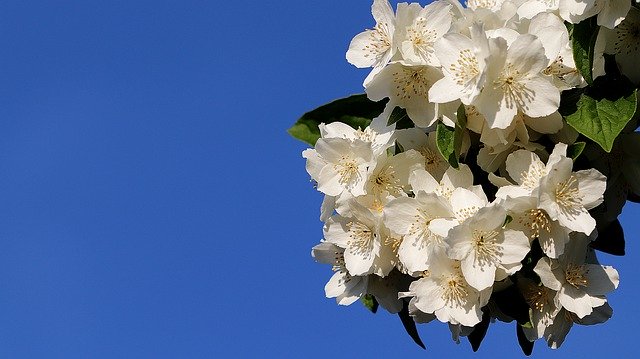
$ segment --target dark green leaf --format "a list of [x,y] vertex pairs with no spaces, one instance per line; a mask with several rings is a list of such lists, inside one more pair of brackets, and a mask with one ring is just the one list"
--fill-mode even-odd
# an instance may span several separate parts
[[408,117],[406,110],[400,107],[396,106],[393,110],[389,117],[387,124],[389,126],[398,122]]
[[388,124],[389,125],[395,124],[397,130],[400,129],[404,129],[411,128],[415,127],[413,121],[409,117],[405,109],[400,107],[396,106],[393,110],[389,117]]
[[460,105],[457,111],[457,122],[455,128],[448,127],[441,122],[438,122],[436,129],[436,143],[439,151],[452,167],[456,168],[460,167],[458,162],[461,152],[462,143],[464,134],[464,129],[466,126],[466,115],[464,105]]
[[534,345],[534,342],[529,341],[526,337],[523,329],[521,325],[517,324],[516,323],[517,332],[517,336],[518,342],[523,352],[526,356],[530,356],[532,353]]
[[580,72],[589,85],[593,85],[593,76],[592,74],[594,55],[595,44],[599,30],[596,17],[592,17],[572,26],[572,39],[573,55],[576,67]]
[[463,139],[464,134],[464,130],[466,127],[467,118],[465,108],[463,104],[461,104],[458,109],[456,114],[457,116],[457,122],[455,127],[454,142],[454,146],[456,157],[456,161],[460,157]]
[[509,215],[507,215],[503,224],[503,228],[504,227],[513,221],[513,217]]
[[376,299],[373,295],[369,294],[367,294],[361,298],[361,301],[365,307],[373,313],[375,314],[377,311],[379,305]]
[[403,308],[398,314],[406,331],[416,344],[420,346],[421,348],[426,349],[426,347],[422,341],[417,330],[416,324],[412,317],[409,315],[408,306],[408,302],[404,301]]
[[322,106],[303,115],[288,131],[291,136],[313,146],[320,136],[319,124],[324,123],[326,124],[338,121],[346,124],[356,129],[361,128],[363,129],[370,124],[371,120],[381,114],[385,107],[386,101],[374,102],[368,99],[365,94],[360,94],[337,100]]
[[489,311],[487,307],[482,309],[483,313],[482,321],[474,326],[473,331],[469,334],[467,338],[471,345],[474,352],[478,350],[487,332],[490,322],[490,316]]
[[625,241],[623,229],[618,219],[617,219],[602,229],[598,228],[598,238],[590,244],[592,248],[609,254],[621,256],[625,255]]
[[586,142],[575,142],[575,143],[567,147],[567,156],[571,158],[575,161],[581,154],[586,146]]
[[458,159],[456,155],[454,139],[455,133],[455,129],[448,127],[441,122],[438,122],[436,132],[436,141],[438,149],[443,156],[449,163],[453,168],[459,168]]

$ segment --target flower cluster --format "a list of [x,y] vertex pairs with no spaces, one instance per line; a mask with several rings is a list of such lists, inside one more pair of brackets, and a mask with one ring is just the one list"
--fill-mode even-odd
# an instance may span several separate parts
[[[475,326],[492,319],[517,322],[522,335],[530,342],[543,338],[551,348],[559,347],[573,324],[589,325],[604,322],[613,314],[605,295],[619,286],[618,271],[597,261],[593,247],[599,233],[614,221],[628,197],[640,192],[640,166],[634,160],[637,150],[624,157],[624,138],[637,147],[636,127],[626,130],[606,153],[594,143],[577,141],[592,139],[558,110],[564,93],[591,90],[594,78],[607,78],[606,61],[613,62],[618,76],[636,85],[640,82],[639,68],[634,61],[640,53],[640,13],[629,0],[580,1],[576,0],[469,0],[465,8],[454,0],[433,2],[425,6],[415,3],[399,3],[395,12],[387,0],[374,0],[372,10],[376,25],[354,37],[345,58],[356,67],[373,69],[363,83],[369,101],[385,101],[384,110],[364,128],[336,121],[318,124],[319,136],[313,148],[303,151],[307,171],[324,197],[321,210],[324,238],[311,252],[318,262],[330,264],[335,272],[325,287],[326,295],[345,306],[367,296],[393,314],[405,310],[418,324],[436,320],[448,324],[455,340],[473,332]],[[586,76],[583,60],[574,57],[575,26],[591,21],[599,30]],[[521,301],[525,309],[524,315],[503,304],[506,292],[509,302]],[[611,163],[625,159],[632,164],[612,170]]]

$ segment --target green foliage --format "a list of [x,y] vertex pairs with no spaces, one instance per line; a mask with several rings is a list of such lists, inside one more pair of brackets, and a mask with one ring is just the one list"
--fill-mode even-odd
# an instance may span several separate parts
[[575,161],[582,153],[586,145],[586,142],[576,142],[573,144],[568,146],[567,151],[567,156],[571,158]]
[[378,302],[374,296],[370,294],[365,294],[361,299],[361,301],[365,307],[373,313],[375,314],[376,313],[379,306]]
[[589,88],[567,91],[563,94],[560,112],[571,126],[584,136],[597,143],[607,152],[611,152],[615,141],[618,136],[634,117],[637,109],[637,90],[631,82],[619,73],[614,57],[605,56],[605,64],[606,76],[599,76]]
[[445,125],[441,122],[438,122],[436,130],[436,143],[439,151],[452,167],[459,168],[459,161],[463,138],[466,125],[466,116],[463,104],[458,108],[457,115],[457,122],[455,128],[451,128]]
[[456,156],[454,143],[455,129],[448,127],[441,122],[438,122],[436,132],[436,143],[439,151],[452,167],[457,168],[459,167],[458,156]]
[[633,117],[636,111],[637,105],[637,92],[635,89],[631,94],[613,100],[606,98],[597,99],[584,92],[577,103],[577,111],[566,117],[567,122],[580,133],[586,137],[597,143],[607,152],[611,152],[615,140],[627,124]]
[[389,117],[388,125],[396,124],[396,129],[405,129],[414,127],[414,123],[409,117],[406,110],[400,107],[395,107]]
[[360,94],[336,100],[304,114],[288,131],[291,136],[313,146],[320,137],[320,131],[318,126],[322,123],[342,122],[356,129],[363,129],[369,125],[372,119],[378,116],[384,109],[386,101],[374,102],[368,99],[365,94]]
[[593,76],[592,72],[593,66],[595,45],[599,29],[596,17],[592,17],[570,27],[571,33],[571,38],[573,50],[573,55],[576,67],[580,72],[589,85],[593,85]]

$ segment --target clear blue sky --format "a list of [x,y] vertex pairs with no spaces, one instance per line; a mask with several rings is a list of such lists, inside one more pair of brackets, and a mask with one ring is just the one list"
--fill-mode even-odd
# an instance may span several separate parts
[[[309,249],[321,239],[320,195],[312,188],[300,153],[306,146],[288,137],[285,130],[305,111],[338,97],[360,92],[366,72],[347,65],[343,55],[352,36],[372,24],[369,1],[238,1],[154,0],[70,1],[5,0],[0,3],[0,358],[201,358],[224,357],[375,357],[398,354],[410,357],[463,356],[472,353],[467,342],[454,345],[445,326],[436,323],[420,328],[429,352],[422,352],[404,333],[398,318],[382,312],[372,316],[359,306],[340,307],[324,297],[323,286],[330,276],[330,268],[312,262]],[[594,327],[575,327],[561,351],[551,352],[540,341],[533,353],[541,357],[589,355],[625,356],[636,351],[637,299],[640,293],[637,241],[639,206],[628,205],[622,220],[628,239],[626,258],[601,256],[602,262],[616,266],[622,277],[620,289],[609,297],[615,313],[609,323]],[[512,325],[492,325],[477,358],[519,353]]]

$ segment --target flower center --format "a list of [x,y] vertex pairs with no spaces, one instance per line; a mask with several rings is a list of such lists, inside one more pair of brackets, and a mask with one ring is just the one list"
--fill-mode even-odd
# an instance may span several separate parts
[[432,46],[436,39],[436,32],[428,27],[427,24],[426,19],[421,17],[417,19],[411,27],[407,29],[407,36],[409,40],[413,43],[415,49],[419,54],[422,58],[426,58],[432,51]]
[[339,182],[344,185],[345,184],[351,182],[354,178],[358,177],[358,166],[355,160],[348,156],[342,156],[338,163],[334,167],[337,172],[339,176]]
[[522,76],[519,71],[514,68],[513,64],[507,63],[505,68],[498,79],[494,81],[494,88],[496,89],[500,88],[505,96],[506,106],[511,109],[515,107],[523,109],[527,108],[526,103],[530,101],[533,98],[531,90],[527,89],[525,85],[518,81]]
[[499,246],[495,245],[494,239],[500,234],[496,231],[488,231],[474,230],[472,236],[472,245],[476,254],[476,258],[480,264],[484,264],[499,263]]
[[435,169],[439,167],[442,162],[440,155],[425,145],[418,149],[419,153],[425,158],[425,167],[429,173],[433,173]]
[[465,299],[468,295],[468,291],[458,264],[455,268],[455,272],[443,278],[442,282],[443,292],[442,297],[448,305],[464,306]]
[[549,290],[543,286],[539,286],[531,285],[525,289],[524,293],[525,300],[534,311],[543,312],[546,307],[550,306],[551,302],[551,298]]
[[547,174],[546,168],[542,163],[538,161],[533,161],[528,170],[524,171],[520,174],[521,178],[521,185],[526,188],[532,190],[538,187],[540,178],[541,178]]
[[397,237],[389,235],[384,239],[383,244],[391,249],[396,255],[397,256],[398,249],[401,244],[403,240],[403,238],[401,237]]
[[394,169],[391,165],[386,165],[375,175],[371,181],[373,184],[373,192],[378,195],[386,191],[387,192],[393,194],[398,194],[402,189],[399,178],[397,178],[396,173]]
[[347,243],[352,253],[357,254],[366,255],[370,254],[370,250],[373,243],[374,235],[373,231],[369,227],[364,224],[360,222],[350,222],[346,224],[349,231],[349,239]]
[[362,50],[365,58],[373,57],[378,62],[391,47],[391,43],[389,35],[389,26],[385,23],[378,23],[373,29],[369,31],[369,40],[366,44]]
[[449,71],[453,76],[456,83],[461,86],[465,85],[467,83],[474,78],[480,73],[477,59],[475,55],[471,49],[464,49],[459,52],[457,62],[453,63],[449,66]]
[[565,270],[565,277],[567,282],[575,288],[579,290],[579,287],[587,287],[589,283],[586,274],[588,273],[584,265],[577,265],[570,263]]
[[574,175],[568,179],[558,184],[555,190],[555,194],[556,202],[567,211],[570,211],[582,205],[582,197],[579,191],[578,182]]
[[431,85],[427,77],[426,70],[423,68],[415,68],[403,67],[402,69],[394,72],[393,74],[397,98],[405,100],[409,100],[415,97],[423,99],[428,98],[428,91]]
[[545,231],[547,233],[551,233],[551,221],[549,216],[544,210],[540,209],[532,209],[525,212],[523,216],[519,219],[519,223],[521,224],[531,231],[530,236],[531,239],[539,238],[541,231]]

